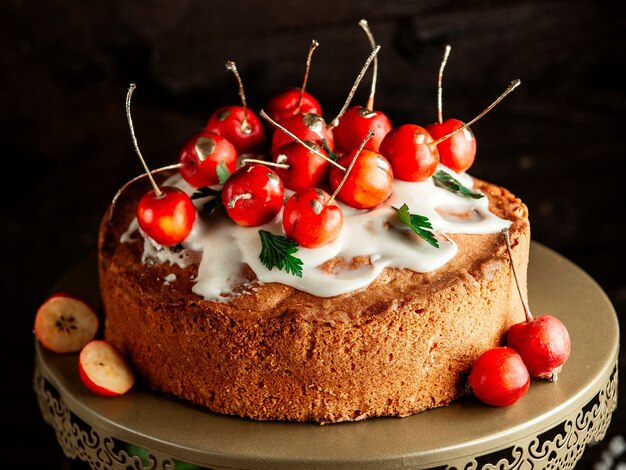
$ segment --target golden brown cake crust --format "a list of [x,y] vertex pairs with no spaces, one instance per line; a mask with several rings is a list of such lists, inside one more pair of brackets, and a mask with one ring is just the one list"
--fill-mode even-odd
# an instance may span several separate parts
[[[100,288],[106,316],[105,337],[127,353],[146,385],[205,406],[216,412],[250,417],[256,419],[331,422],[361,419],[372,416],[404,416],[445,404],[462,395],[471,363],[484,351],[501,343],[503,334],[510,325],[524,319],[502,235],[449,235],[460,246],[457,255],[443,267],[431,273],[418,273],[405,269],[387,268],[369,287],[330,298],[320,298],[281,284],[266,284],[227,303],[208,301],[190,292],[198,264],[182,269],[173,264],[142,264],[143,241],[136,233],[134,242],[119,242],[134,216],[135,202],[144,189],[140,182],[119,201],[111,222],[105,214],[99,233]],[[504,189],[476,179],[474,186],[488,195],[492,212],[513,222],[510,231],[516,265],[525,287],[530,235],[526,205]],[[164,285],[164,277],[174,273],[177,279]]]

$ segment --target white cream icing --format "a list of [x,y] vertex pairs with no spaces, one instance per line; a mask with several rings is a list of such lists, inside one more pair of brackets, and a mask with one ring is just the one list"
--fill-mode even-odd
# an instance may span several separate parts
[[[189,252],[202,252],[201,259],[193,292],[209,300],[227,301],[234,289],[247,282],[242,275],[242,266],[247,263],[261,283],[277,282],[294,287],[320,297],[330,297],[368,286],[387,267],[406,268],[418,272],[429,272],[438,269],[455,256],[458,247],[445,233],[485,234],[497,232],[510,225],[510,221],[498,217],[489,211],[487,198],[474,199],[461,196],[435,185],[433,179],[415,183],[394,180],[394,192],[389,199],[373,210],[358,210],[339,203],[344,213],[344,225],[339,237],[331,243],[315,249],[299,248],[296,256],[303,261],[303,276],[299,277],[277,269],[268,269],[260,261],[261,244],[258,231],[262,229],[283,236],[282,211],[269,223],[259,227],[250,228],[237,225],[221,210],[209,218],[197,217],[191,232],[183,243],[185,249],[177,252],[161,247],[145,236],[143,261],[169,262],[185,268],[193,258]],[[411,235],[410,229],[401,222],[394,207],[398,208],[406,203],[410,213],[428,217],[441,247],[436,248],[419,238]],[[369,257],[372,262],[353,270],[345,269],[331,273],[324,272],[319,266],[332,258],[341,257],[348,261],[357,256]],[[191,195],[196,190],[177,175],[170,178],[165,184],[176,186]],[[438,169],[447,172],[467,187],[473,187],[473,180],[468,174],[457,174],[441,164]],[[133,232],[140,230],[135,219],[120,241],[131,241]],[[194,200],[199,208],[206,200]]]

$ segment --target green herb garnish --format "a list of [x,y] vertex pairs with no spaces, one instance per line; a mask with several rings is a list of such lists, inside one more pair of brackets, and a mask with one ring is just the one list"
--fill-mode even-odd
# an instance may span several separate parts
[[221,192],[220,190],[216,190],[209,187],[200,187],[191,195],[191,199],[211,198],[206,202],[202,205],[202,209],[208,216],[214,213],[218,206],[222,203]]
[[223,186],[228,178],[229,178],[231,174],[224,161],[222,160],[216,167],[216,173],[218,178],[219,184]]
[[321,145],[322,148],[327,152],[328,156],[331,160],[336,161],[339,159],[339,155],[338,155],[331,150],[327,143],[326,139],[322,138]]
[[479,193],[474,192],[470,189],[464,186],[456,179],[452,176],[446,172],[439,170],[433,175],[433,179],[436,185],[454,193],[462,196],[477,199],[484,197],[484,195]]
[[397,212],[400,219],[403,223],[409,227],[412,231],[431,245],[436,248],[439,248],[439,243],[432,231],[432,225],[427,217],[415,214],[410,214],[406,203],[399,208],[393,207]]
[[283,270],[298,277],[302,277],[302,261],[294,255],[298,250],[298,244],[294,241],[286,237],[272,234],[271,232],[264,230],[259,230],[259,234],[261,241],[261,251],[259,258],[263,264],[271,271],[276,266],[279,270]]

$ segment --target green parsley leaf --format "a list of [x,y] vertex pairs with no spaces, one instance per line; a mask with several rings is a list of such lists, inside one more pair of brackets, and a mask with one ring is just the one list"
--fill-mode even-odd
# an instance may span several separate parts
[[298,250],[298,244],[294,241],[283,236],[275,235],[268,231],[264,230],[259,230],[259,234],[261,241],[261,251],[259,258],[263,264],[271,271],[276,266],[279,270],[283,270],[298,277],[302,277],[302,261],[294,255]]
[[396,210],[401,221],[406,225],[415,233],[435,248],[439,248],[439,243],[432,231],[432,225],[427,217],[409,213],[409,209],[406,203],[399,208],[393,207]]
[[201,187],[196,190],[191,196],[191,200],[205,198],[211,198],[202,205],[202,210],[208,215],[212,215],[222,202],[221,191],[213,189],[209,187]]
[[484,195],[479,193],[474,192],[470,189],[464,186],[456,179],[452,176],[446,172],[439,170],[433,176],[434,183],[438,186],[448,190],[456,194],[466,197],[477,199],[484,197]]
[[222,160],[216,167],[216,173],[218,178],[219,184],[223,186],[228,178],[229,178],[231,174],[224,161]]
[[321,145],[322,148],[327,152],[328,156],[331,160],[336,161],[339,159],[339,155],[335,154],[330,148],[326,140],[327,139],[322,138]]

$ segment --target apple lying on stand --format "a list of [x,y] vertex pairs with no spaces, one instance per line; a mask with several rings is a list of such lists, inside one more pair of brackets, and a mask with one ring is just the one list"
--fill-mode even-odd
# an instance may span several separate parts
[[94,340],[85,345],[81,351],[78,365],[80,378],[88,389],[97,394],[105,396],[116,396],[123,395],[131,389],[135,380],[133,371],[129,364],[120,350],[110,343],[104,340]]
[[73,294],[62,292],[54,295],[47,299],[38,309],[35,320],[34,331],[36,337],[45,348],[57,353],[69,353],[78,351],[95,337],[99,324],[98,316],[92,307],[84,300]]

